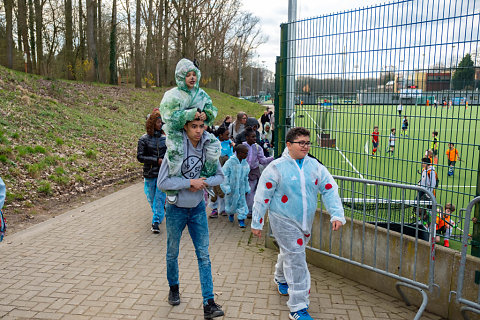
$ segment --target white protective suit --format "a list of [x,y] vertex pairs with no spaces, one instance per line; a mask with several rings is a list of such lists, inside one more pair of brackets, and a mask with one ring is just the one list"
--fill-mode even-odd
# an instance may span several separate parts
[[264,223],[264,215],[269,209],[269,222],[280,249],[275,270],[275,277],[277,281],[288,284],[289,299],[287,303],[291,313],[309,307],[310,275],[307,266],[305,252],[305,247],[310,238],[312,225],[317,207],[317,196],[319,192],[322,196],[322,200],[333,221],[337,220],[345,225],[344,211],[338,192],[338,186],[326,168],[315,159],[308,156],[301,160],[301,167],[295,160],[291,158],[286,147],[281,157],[273,161],[263,172],[260,178],[254,200],[251,228],[262,230]]
[[248,175],[250,171],[250,167],[248,163],[245,159],[240,162],[235,153],[234,155],[227,160],[222,168],[224,173],[225,178],[223,182],[220,186],[225,195],[225,210],[230,216],[236,212],[238,213],[237,220],[242,220],[246,219],[248,213],[248,209],[245,194],[250,192],[250,188],[248,179]]

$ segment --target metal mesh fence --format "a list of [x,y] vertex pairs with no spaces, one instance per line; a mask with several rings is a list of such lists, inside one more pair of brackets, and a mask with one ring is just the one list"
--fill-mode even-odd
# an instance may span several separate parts
[[[285,147],[285,132],[292,126],[302,126],[310,129],[313,145],[311,153],[324,163],[333,174],[359,178],[409,184],[417,184],[421,178],[422,158],[430,158],[436,171],[436,196],[439,206],[451,202],[458,208],[464,208],[479,191],[480,103],[480,2],[468,0],[417,0],[413,1],[399,1],[282,24],[281,56],[277,60],[276,128],[277,154]],[[366,190],[375,208],[382,205],[372,199],[386,197],[373,190]],[[460,211],[453,214],[459,226],[463,225]],[[453,238],[461,232],[455,227]],[[398,203],[404,200],[399,194]],[[378,135],[373,133],[378,126]]]

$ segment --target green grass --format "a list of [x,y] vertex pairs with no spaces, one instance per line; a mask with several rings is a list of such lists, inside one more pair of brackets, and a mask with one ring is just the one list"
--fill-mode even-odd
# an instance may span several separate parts
[[[0,66],[0,78],[3,82],[0,94],[0,175],[4,180],[11,195],[23,194],[28,195],[27,199],[10,196],[6,202],[7,207],[13,204],[20,210],[27,200],[35,204],[38,199],[53,196],[66,191],[70,179],[85,186],[100,183],[103,178],[120,177],[134,173],[141,177],[141,165],[136,158],[137,141],[145,132],[146,117],[154,108],[158,107],[167,88],[136,89],[131,86],[113,86],[95,83],[57,80],[10,70]],[[215,123],[219,125],[227,114],[234,116],[241,110],[257,118],[264,112],[262,106],[210,89],[206,89],[219,111]]]
[[[334,107],[334,112],[324,116],[326,131],[336,139],[336,148],[321,148],[314,145],[311,152],[326,165],[332,174],[345,176],[413,185],[417,184],[422,176],[416,171],[421,170],[421,160],[426,150],[431,148],[432,132],[439,131],[438,165],[435,166],[440,180],[440,185],[436,191],[436,197],[439,204],[443,206],[448,202],[454,203],[459,208],[465,208],[475,196],[479,166],[480,128],[480,106],[455,106],[451,108],[418,106],[405,106],[401,118],[397,114],[396,105],[381,105],[371,106],[343,105]],[[311,105],[296,106],[295,125],[309,128],[312,132],[312,141],[317,142],[314,135],[319,134],[316,126],[322,122],[320,115],[320,107]],[[445,154],[449,142],[454,142],[463,161],[457,162],[454,176],[449,177],[447,158]],[[379,146],[375,160],[365,150],[365,144],[372,152],[371,133],[375,125],[379,126],[380,133]],[[388,138],[391,128],[397,128],[395,152],[393,158],[385,153],[388,147]],[[407,116],[409,123],[408,137],[400,135],[403,115]],[[369,198],[376,198],[374,187],[368,187],[366,191]],[[415,192],[407,192],[405,199],[415,199]],[[401,194],[394,191],[392,198],[401,199]],[[360,198],[364,195],[357,188],[355,197]],[[380,196],[386,197],[382,190],[380,190]]]

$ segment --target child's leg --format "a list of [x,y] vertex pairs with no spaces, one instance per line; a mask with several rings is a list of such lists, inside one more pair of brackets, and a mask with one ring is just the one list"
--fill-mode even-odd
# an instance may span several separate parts
[[[165,156],[168,160],[169,176],[177,176],[181,175],[181,167],[183,160],[183,135],[181,131],[169,131],[165,140],[167,148]],[[176,195],[178,194],[178,190],[163,190],[167,197],[168,203],[176,203]]]
[[153,204],[153,213],[152,224],[156,222],[161,223],[162,223],[165,215],[165,206],[166,194],[156,187],[156,178],[155,181],[155,194]]
[[270,214],[269,217],[271,227],[274,235],[280,248],[280,255],[279,253],[275,273],[275,278],[280,282],[286,282],[288,286],[289,299],[287,303],[291,313],[309,307],[310,274],[306,262],[305,246],[308,240],[300,229],[286,218]]
[[221,143],[213,134],[209,134],[209,141],[205,145],[205,163],[202,169],[201,174],[202,177],[210,177],[215,175],[217,170],[218,161],[221,154]]
[[223,198],[218,197],[217,201],[218,205],[217,208],[219,213],[225,212],[225,199]]
[[249,214],[249,209],[247,205],[245,197],[241,197],[240,196],[239,201],[237,208],[237,214],[238,212],[237,219],[240,220],[245,220],[247,217],[248,212]]
[[451,227],[447,227],[445,233],[444,239],[449,240],[451,236],[452,232],[452,228]]
[[248,209],[248,213],[252,213],[253,204],[256,190],[257,188],[258,182],[258,178],[257,176],[254,180],[250,180],[250,177],[249,179],[250,191],[246,196],[246,201]]

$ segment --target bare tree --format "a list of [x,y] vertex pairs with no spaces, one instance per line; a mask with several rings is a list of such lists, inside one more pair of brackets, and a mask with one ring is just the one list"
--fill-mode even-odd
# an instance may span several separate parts
[[[153,18],[153,0],[148,0],[148,6],[144,16],[146,16],[147,37],[146,42],[147,40],[146,48],[145,61],[144,66],[145,64],[145,72],[148,77],[152,74],[152,61],[153,56],[154,58],[153,47],[152,22]],[[149,87],[151,82],[147,81],[145,86]]]
[[78,53],[82,62],[85,58],[85,40],[83,24],[84,17],[83,13],[83,9],[82,0],[78,0],[79,14],[79,48]]
[[[126,13],[127,18],[128,38],[129,45],[130,59],[131,63],[134,63],[135,59],[134,46],[132,32],[131,20],[131,16],[130,5],[129,0],[125,0],[125,4],[124,9]],[[131,68],[128,69],[131,70]]]
[[11,69],[13,68],[13,31],[12,33],[13,27],[13,0],[4,0],[5,5],[6,23],[6,41],[7,67]]
[[36,72],[37,67],[36,64],[35,40],[35,30],[34,26],[35,22],[35,15],[33,5],[33,0],[28,0],[28,21],[30,36],[30,46],[32,58],[32,64],[33,72]]
[[103,56],[104,58],[103,49],[104,39],[103,35],[102,16],[102,2],[101,0],[97,0],[98,2],[97,7],[98,11],[97,20],[95,25],[97,26],[97,35],[96,33],[97,38],[96,42],[98,67],[97,68],[97,74],[98,72],[97,78],[100,82],[104,82],[104,69]]
[[110,74],[110,84],[118,84],[117,71],[117,50],[116,46],[117,38],[117,20],[116,22],[117,14],[117,1],[113,0],[112,13],[111,29],[110,40],[110,62],[109,66]]
[[95,21],[96,5],[96,0],[87,0],[87,36],[88,56],[89,60],[93,62],[94,68],[94,73],[95,80],[97,80],[98,70],[97,71],[98,65],[98,61],[96,43],[96,25]]
[[136,0],[136,23],[135,46],[135,86],[136,88],[140,88],[142,87],[141,76],[141,65],[140,42],[140,37],[141,15],[141,0]]
[[34,0],[35,14],[35,24],[36,34],[37,68],[37,74],[45,74],[44,58],[43,53],[43,8],[46,0]]
[[71,80],[74,79],[73,72],[72,72],[75,65],[73,53],[73,23],[72,4],[72,0],[65,0],[65,61],[66,73],[67,79]]
[[28,41],[28,37],[27,14],[27,9],[26,0],[18,0],[18,15],[19,25],[21,28],[21,34],[23,47],[24,51],[24,55],[26,55],[27,61],[27,72],[30,73],[32,72],[32,68],[31,55]]

